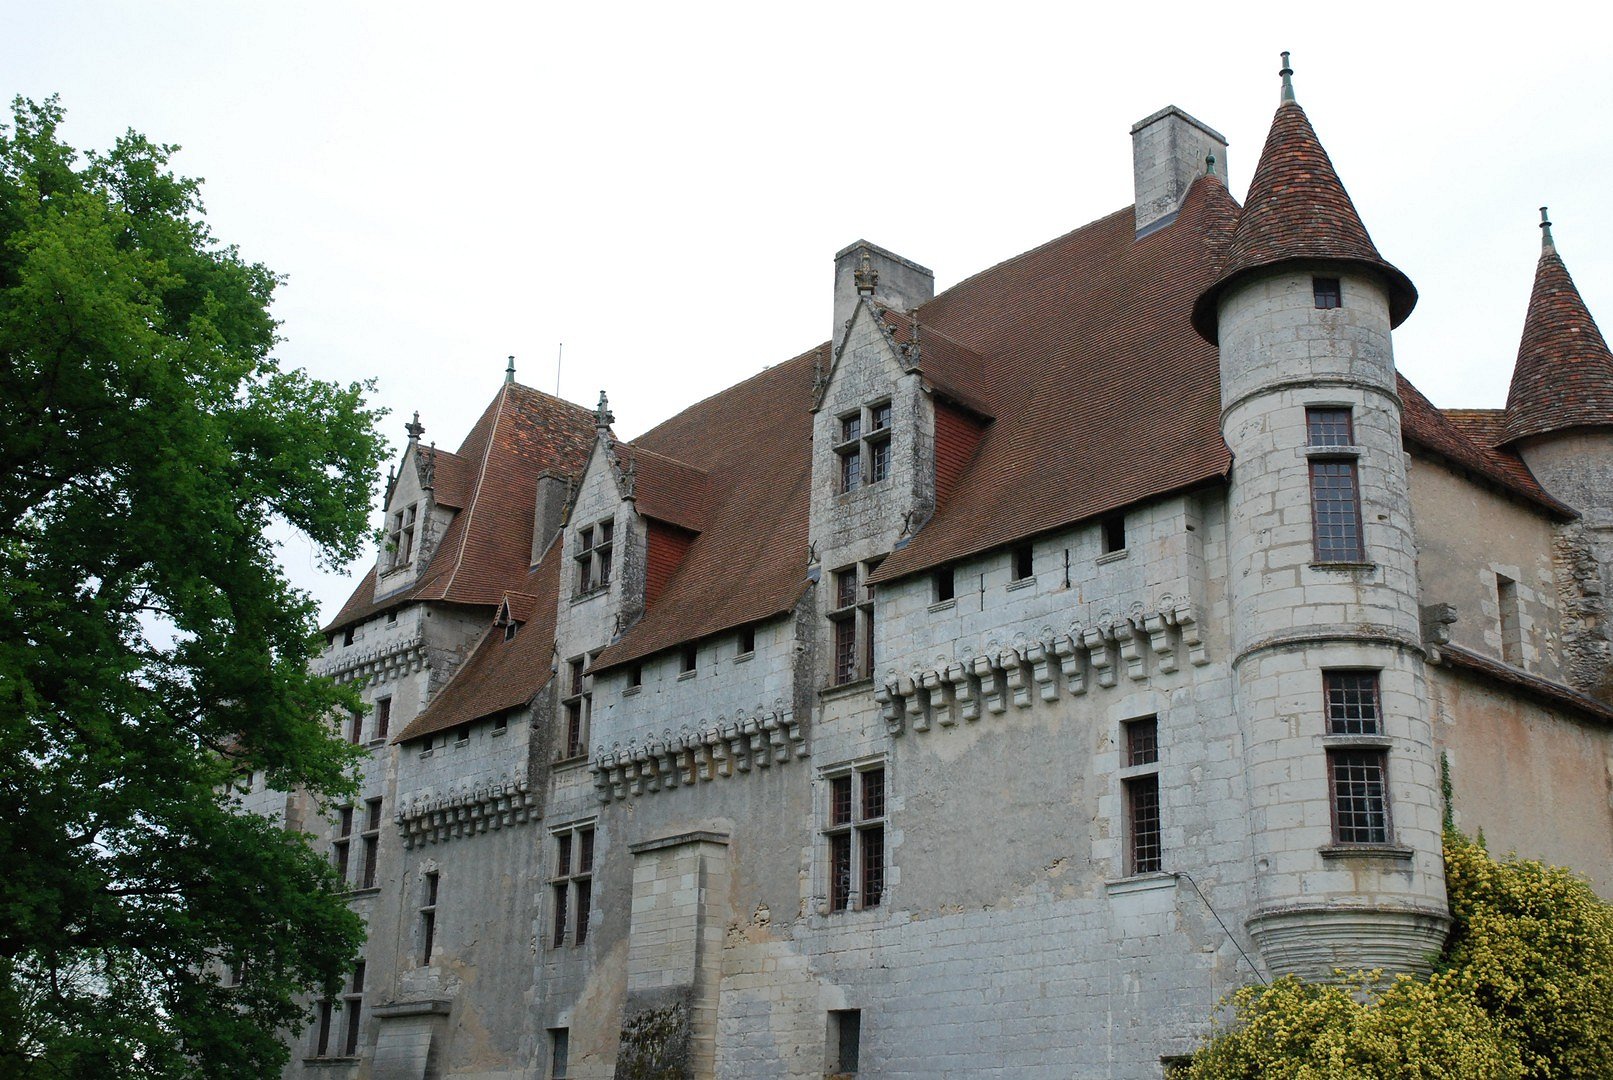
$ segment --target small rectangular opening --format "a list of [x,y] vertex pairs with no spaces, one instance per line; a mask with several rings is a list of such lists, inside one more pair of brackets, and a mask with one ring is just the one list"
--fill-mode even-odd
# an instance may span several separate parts
[[343,630],[343,647],[348,647],[354,644],[354,636],[355,632],[353,627],[349,627]]
[[1012,549],[1011,558],[1011,580],[1015,581],[1024,580],[1033,576],[1034,570],[1032,544],[1023,544]]
[[1333,309],[1341,307],[1341,290],[1340,279],[1335,277],[1314,277],[1313,282],[1313,291],[1316,309]]
[[643,676],[643,665],[640,663],[635,663],[629,666],[628,677],[628,688],[636,688],[642,686]]
[[1125,515],[1113,515],[1102,520],[1102,550],[1104,554],[1108,554],[1125,550],[1127,545],[1125,521]]
[[1521,666],[1523,661],[1522,650],[1521,613],[1516,581],[1497,573],[1497,587],[1502,659],[1510,665]]
[[569,1028],[549,1028],[550,1058],[549,1080],[565,1080],[568,1074],[569,1040]]
[[831,1010],[829,1027],[830,1073],[836,1077],[850,1077],[856,1075],[860,1067],[861,1009]]
[[747,626],[740,629],[738,633],[737,651],[738,655],[746,655],[755,652],[755,630],[753,626]]
[[696,670],[698,652],[696,643],[689,643],[682,646],[680,654],[680,673],[688,673]]
[[939,603],[955,599],[955,569],[949,566],[938,569],[932,574],[934,602]]

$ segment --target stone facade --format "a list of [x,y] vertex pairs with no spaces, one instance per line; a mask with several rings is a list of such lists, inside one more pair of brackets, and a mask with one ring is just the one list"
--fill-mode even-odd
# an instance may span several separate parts
[[[860,240],[835,256],[833,339],[774,378],[801,390],[769,416],[727,416],[732,426],[802,424],[789,474],[764,461],[757,485],[801,485],[798,549],[734,509],[761,490],[675,423],[618,445],[602,400],[586,460],[569,470],[535,456],[525,467],[532,534],[510,538],[533,565],[480,602],[411,599],[394,579],[428,580],[432,567],[392,565],[333,622],[322,672],[359,683],[374,708],[358,733],[373,749],[351,814],[251,787],[245,803],[341,851],[370,933],[350,1055],[343,1025],[296,1034],[290,1076],[393,1080],[433,1077],[1155,1077],[1198,1042],[1225,991],[1285,971],[1325,978],[1337,967],[1421,970],[1448,926],[1440,852],[1442,759],[1454,786],[1457,823],[1523,853],[1576,864],[1613,896],[1613,728],[1605,656],[1607,435],[1579,432],[1497,449],[1408,397],[1392,360],[1390,278],[1359,257],[1251,262],[1214,291],[1219,431],[1231,468],[1119,494],[1099,512],[1048,513],[1038,524],[887,577],[880,564],[927,542],[926,528],[1007,482],[979,466],[949,475],[939,446],[950,410],[969,410],[971,430],[1036,455],[1083,432],[1021,426],[1036,403],[974,386],[925,319],[972,332],[919,265]],[[1142,250],[1205,221],[1204,153],[1226,158],[1221,136],[1172,107],[1133,128],[1138,200],[1121,242]],[[438,504],[412,441],[386,513],[420,505],[441,559],[468,510]],[[708,610],[754,610],[722,589],[749,568],[736,551],[777,568],[779,599],[764,614],[713,624]],[[1318,476],[1348,477],[1348,558],[1323,545]],[[681,449],[714,492],[664,491],[648,456]],[[973,328],[994,365],[1042,363],[1035,340],[1006,351]],[[373,856],[359,856],[371,804],[385,809]],[[1149,319],[1185,329],[1192,298]],[[611,564],[600,571],[600,528],[610,524]],[[687,635],[656,612],[676,600]],[[680,495],[701,510],[668,515]]]

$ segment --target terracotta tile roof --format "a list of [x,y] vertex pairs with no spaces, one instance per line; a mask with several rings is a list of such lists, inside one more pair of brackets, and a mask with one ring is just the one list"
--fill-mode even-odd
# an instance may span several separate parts
[[1438,647],[1442,666],[1482,675],[1523,691],[1551,705],[1566,707],[1586,716],[1608,723],[1613,723],[1613,709],[1608,704],[1565,685],[1505,664],[1498,660],[1453,644],[1443,644]]
[[422,575],[406,588],[382,597],[374,597],[375,575],[371,570],[324,632],[330,633],[408,601],[430,601],[493,606],[499,603],[507,586],[520,581],[530,564],[537,476],[545,470],[569,476],[579,473],[594,443],[594,411],[516,383],[505,383],[450,460],[456,458],[465,463],[464,478],[454,476],[458,467],[451,464],[446,479],[452,496],[464,504],[451,521]]
[[[1487,412],[1499,416],[1499,411],[1442,411],[1435,407],[1402,374],[1399,378],[1399,392],[1403,403],[1402,426],[1404,441],[1430,451],[1454,465],[1560,518],[1575,516],[1573,511],[1550,496],[1540,485],[1516,454],[1494,448],[1492,443],[1476,441],[1471,432],[1486,430],[1485,421],[1470,418],[1473,412]],[[1457,423],[1456,415],[1464,417],[1463,423]]]
[[695,532],[703,531],[709,506],[710,490],[709,476],[705,471],[633,444],[617,443],[614,449],[624,469],[630,466],[634,469],[634,495],[637,512],[641,515],[670,523]]
[[933,327],[921,322],[918,327],[919,349],[916,361],[910,352],[915,322],[912,316],[881,308],[880,316],[890,328],[891,338],[903,352],[905,362],[920,372],[924,383],[936,393],[986,418],[992,417],[986,402],[988,390],[984,380],[986,366],[982,357]]
[[1217,300],[1234,280],[1254,270],[1290,263],[1340,263],[1370,270],[1386,279],[1390,296],[1391,326],[1397,326],[1408,316],[1418,297],[1410,280],[1380,256],[1302,108],[1292,101],[1279,106],[1253,178],[1227,260],[1214,284],[1199,297],[1193,313],[1194,326],[1209,340],[1217,341]]
[[470,495],[474,474],[471,462],[453,453],[432,448],[434,456],[434,476],[433,497],[439,505],[455,509],[462,509]]
[[1220,392],[1217,350],[1194,332],[1187,317],[1193,299],[1214,279],[1232,235],[1238,210],[1218,177],[1196,181],[1172,225],[1136,240],[1134,214],[1130,207],[972,277],[920,307],[921,346],[932,328],[983,358],[977,384],[985,409],[995,417],[948,500],[918,534],[888,557],[870,581],[889,580],[1090,518],[1164,492],[1183,489],[1225,476],[1231,460],[1219,429]]
[[1555,248],[1548,246],[1539,261],[1506,408],[1506,441],[1587,425],[1613,425],[1613,355]]
[[500,606],[501,610],[507,606],[511,620],[519,624],[530,622],[539,598],[534,594],[509,589],[505,594]]
[[530,600],[530,618],[522,622],[514,639],[505,640],[505,628],[492,625],[468,658],[424,710],[393,739],[394,744],[407,742],[508,710],[525,707],[553,676],[555,623],[558,600],[560,545],[552,543],[536,567],[521,577],[519,590],[508,595]]
[[657,600],[619,642],[603,651],[592,668],[600,671],[677,645],[788,611],[804,591],[807,565],[813,370],[816,348],[703,401],[634,440],[633,447],[697,468],[708,475],[710,497],[704,528]]

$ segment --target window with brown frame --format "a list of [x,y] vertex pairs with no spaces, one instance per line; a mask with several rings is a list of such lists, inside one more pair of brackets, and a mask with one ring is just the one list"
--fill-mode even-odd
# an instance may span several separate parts
[[886,774],[882,765],[849,770],[827,777],[828,802],[824,832],[827,850],[828,886],[828,907],[831,912],[876,907],[882,903],[886,885],[885,825],[887,811]]
[[889,478],[891,463],[892,405],[888,400],[871,404],[839,418],[835,452],[839,460],[838,492],[844,494],[868,485],[875,485]]
[[337,836],[332,845],[332,863],[338,877],[344,887],[347,885],[350,860],[350,847],[354,821],[354,809],[351,805],[339,809]]
[[843,685],[871,676],[873,669],[874,608],[874,587],[861,585],[879,564],[876,560],[849,566],[832,573],[833,592],[829,614],[832,636],[832,685]]
[[590,526],[577,530],[574,557],[577,563],[577,594],[582,595],[606,588],[610,582],[612,566],[614,519],[604,519]]
[[389,733],[392,700],[389,696],[375,700],[375,728],[373,739],[377,741],[386,739]]
[[360,888],[366,889],[375,888],[377,880],[379,839],[382,817],[382,799],[378,797],[366,801],[366,814],[362,836],[363,864]]
[[1123,767],[1126,771],[1122,780],[1124,803],[1126,846],[1126,870],[1128,874],[1154,873],[1162,870],[1162,847],[1160,806],[1158,721],[1155,716],[1126,721],[1123,726]]
[[591,909],[595,843],[595,827],[591,824],[564,827],[554,832],[556,844],[555,867],[550,883],[553,900],[551,919],[551,947],[560,948],[567,943],[568,935],[573,946],[586,943]]
[[366,970],[364,961],[358,961],[350,977],[348,990],[343,999],[344,1029],[343,1054],[348,1057],[357,1056],[360,1033],[360,1026]]
[[[1312,506],[1314,557],[1318,563],[1357,563],[1365,561],[1362,519],[1360,504],[1357,460],[1349,456],[1334,457],[1313,455],[1309,459],[1310,489]],[[1311,407],[1306,409],[1307,444],[1311,449],[1352,446],[1354,437],[1352,409],[1345,407]]]
[[1313,294],[1315,307],[1319,309],[1335,309],[1341,307],[1342,301],[1341,283],[1339,278],[1333,277],[1314,277],[1313,282]]
[[567,661],[565,695],[563,705],[566,723],[565,742],[561,757],[568,759],[580,756],[586,752],[591,716],[592,692],[592,677],[585,674],[589,657],[581,656]]
[[388,540],[391,557],[389,569],[399,568],[408,565],[413,559],[417,518],[417,505],[412,505],[393,513]]
[[423,886],[424,890],[423,902],[419,910],[421,949],[421,965],[430,965],[434,946],[440,877],[438,871],[429,871],[424,876]]
[[[1331,670],[1323,673],[1327,734],[1331,739],[1326,754],[1334,842],[1340,844],[1389,844],[1391,840],[1387,779],[1387,750],[1378,743],[1384,736],[1379,673],[1374,670]],[[1355,746],[1341,740],[1364,739],[1363,745]]]

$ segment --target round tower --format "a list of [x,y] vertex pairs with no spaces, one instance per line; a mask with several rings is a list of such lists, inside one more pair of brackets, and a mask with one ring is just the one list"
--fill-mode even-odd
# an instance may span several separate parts
[[1562,643],[1568,678],[1579,689],[1613,702],[1613,618],[1604,598],[1613,596],[1613,355],[1556,248],[1545,206],[1541,208],[1542,246],[1506,407],[1503,444],[1517,451],[1543,486],[1556,498],[1574,508],[1581,517],[1560,533],[1561,556],[1570,562],[1570,574],[1581,583],[1572,602],[1574,620]]
[[1231,244],[1225,269],[1194,307],[1194,326],[1220,349],[1223,436],[1232,452],[1227,544],[1235,693],[1243,731],[1256,889],[1246,926],[1270,971],[1328,978],[1334,969],[1420,970],[1441,945],[1449,922],[1444,894],[1438,771],[1428,716],[1410,505],[1390,333],[1409,313],[1417,297],[1411,281],[1379,255],[1294,94],[1284,53],[1283,95]]

